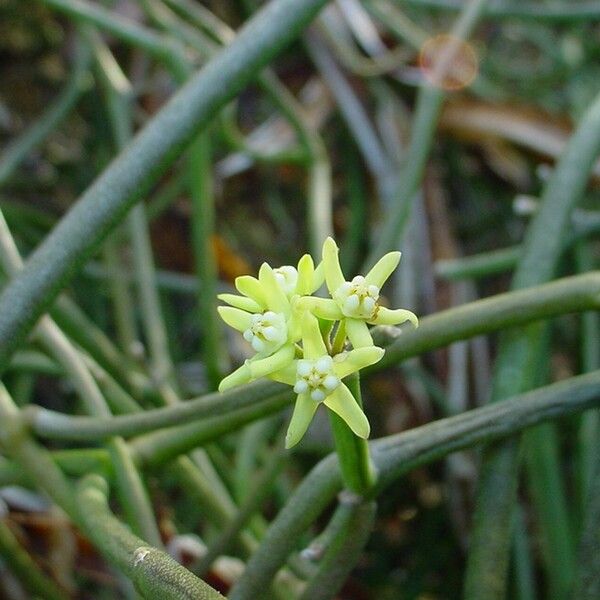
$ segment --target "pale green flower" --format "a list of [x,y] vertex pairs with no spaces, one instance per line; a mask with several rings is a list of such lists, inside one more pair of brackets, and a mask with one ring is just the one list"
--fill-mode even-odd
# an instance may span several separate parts
[[291,421],[288,428],[285,445],[287,449],[298,443],[306,431],[318,407],[322,403],[340,416],[357,436],[366,439],[370,432],[369,422],[351,392],[341,380],[347,376],[379,361],[384,354],[384,350],[373,345],[330,356],[325,345],[316,317],[309,312],[302,314],[302,336],[303,358],[295,360],[282,369],[269,374],[270,378],[293,386],[298,395]]
[[333,238],[327,238],[323,246],[323,264],[327,286],[332,299],[312,297],[299,299],[296,304],[299,310],[308,310],[318,317],[333,321],[343,321],[346,333],[354,349],[374,345],[367,324],[378,325],[396,325],[409,320],[414,326],[418,326],[418,319],[411,311],[403,309],[392,310],[379,305],[380,289],[397,266],[401,256],[400,252],[391,252],[382,257],[369,272],[366,276],[356,276],[350,281],[346,280],[341,269],[338,257],[339,250]]
[[296,313],[291,307],[291,299],[299,295],[312,293],[323,284],[323,270],[321,266],[315,269],[312,257],[305,255],[299,260],[298,267],[286,266],[273,269],[266,263],[261,266],[258,278],[243,276],[236,278],[235,286],[242,295],[222,294],[217,297],[231,305],[218,308],[219,314],[226,323],[240,332],[256,352],[255,356],[248,360],[239,368],[221,381],[218,390],[223,391],[269,374],[275,370],[281,369],[293,359],[295,354],[295,343],[300,340],[301,333]]

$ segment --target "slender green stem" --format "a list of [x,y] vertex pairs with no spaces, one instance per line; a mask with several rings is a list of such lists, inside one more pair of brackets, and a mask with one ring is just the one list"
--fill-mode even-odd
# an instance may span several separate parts
[[[369,454],[369,449],[367,441],[359,438],[355,435],[343,419],[332,411],[328,411],[341,471],[346,488],[356,494],[362,496],[366,495],[376,482],[376,475]],[[362,407],[359,373],[355,373],[347,378],[346,383],[358,404]]]
[[[435,262],[435,271],[437,276],[445,279],[454,280],[468,278],[478,278],[508,271],[516,266],[523,251],[522,245],[515,246],[455,259],[442,260]],[[567,233],[561,247],[561,252],[566,251],[582,239],[600,231],[600,218],[582,214],[581,218],[586,220],[583,226],[573,219],[573,230]]]
[[217,311],[216,284],[218,273],[213,243],[214,221],[214,197],[212,181],[212,166],[209,134],[204,133],[191,145],[189,157],[189,180],[192,203],[192,229],[194,256],[197,275],[201,283],[201,287],[197,296],[198,306],[198,320],[202,337],[203,358],[210,389],[216,389],[223,375],[224,360],[225,356],[222,341],[222,327]]
[[117,494],[124,510],[127,522],[131,525],[133,532],[141,537],[149,544],[157,548],[162,548],[162,541],[147,491],[132,459],[132,453],[123,438],[114,438],[109,445],[109,449],[114,468],[114,477]]
[[147,378],[130,359],[119,351],[105,333],[67,296],[59,296],[51,310],[50,314],[60,328],[79,346],[91,355],[99,365],[125,389],[131,393],[138,399],[152,394],[150,383]]
[[522,251],[522,246],[512,246],[507,248],[498,249],[488,252],[460,258],[440,260],[435,263],[435,272],[437,276],[444,279],[453,280],[472,278],[474,279],[505,272],[511,270],[517,263]]
[[67,593],[58,587],[54,581],[45,575],[29,554],[21,545],[16,537],[12,532],[5,516],[1,516],[0,521],[0,556],[7,566],[19,579],[31,594],[44,600],[63,600]]
[[423,318],[418,329],[402,328],[400,335],[395,329],[377,328],[373,330],[375,342],[380,345],[388,341],[385,355],[382,360],[368,370],[378,370],[434,348],[484,333],[515,327],[561,314],[589,310],[599,305],[600,299],[600,271],[563,279],[531,288],[501,294],[442,311]]
[[271,397],[248,407],[235,411],[222,417],[209,418],[199,422],[154,432],[132,440],[131,445],[136,457],[136,462],[141,465],[156,466],[206,443],[214,440],[225,434],[236,430],[248,423],[263,418],[288,406],[293,401],[293,395],[287,391],[282,394]]
[[109,274],[109,286],[113,309],[116,333],[120,347],[123,352],[131,357],[135,342],[139,339],[136,333],[136,325],[133,316],[133,302],[129,287],[123,278],[119,277],[116,271],[121,262],[119,259],[119,248],[115,241],[109,238],[105,243],[103,249],[104,263]]
[[78,508],[74,498],[73,490],[70,483],[56,464],[48,451],[33,441],[29,436],[21,420],[18,409],[3,384],[0,383],[0,415],[2,426],[0,430],[0,446],[7,455],[14,459],[30,481],[35,481],[36,485],[40,488],[69,515],[72,520],[77,522],[78,516]]
[[29,371],[34,373],[58,376],[64,374],[64,370],[52,359],[38,351],[32,350],[22,350],[15,354],[9,365],[9,371]]
[[515,580],[514,587],[516,596],[515,600],[535,600],[537,596],[536,591],[535,572],[532,557],[532,550],[529,539],[527,535],[526,524],[523,508],[519,506],[515,514],[515,521],[513,525],[513,560],[512,564],[515,575]]
[[600,564],[600,503],[597,498],[600,493],[600,454],[596,447],[595,468],[590,486],[581,536],[579,540],[577,558],[577,570],[570,596],[571,600],[591,600],[600,596],[600,578],[599,574]]
[[332,519],[333,529],[333,534],[329,540],[323,557],[319,562],[317,573],[308,583],[300,600],[330,600],[334,598],[341,588],[350,572],[356,564],[365,545],[372,531],[376,512],[376,503],[343,492],[340,496],[340,503]]
[[217,417],[255,406],[260,401],[280,394],[288,389],[282,384],[257,382],[238,390],[231,390],[227,392],[208,394],[196,399],[161,408],[106,418],[95,418],[67,415],[39,407],[32,407],[25,410],[28,421],[36,434],[54,439],[66,439],[83,441],[106,438],[117,434],[126,437],[195,420]]
[[[600,413],[596,411],[590,411],[581,415],[581,420],[579,424],[577,449],[578,453],[578,492],[582,516],[589,499],[589,490],[593,480],[595,467],[597,459],[597,441],[600,428]],[[597,312],[587,312],[581,315],[581,363],[583,372],[589,372],[600,367],[600,316]],[[575,256],[579,272],[587,272],[595,267],[591,245],[581,241],[575,248]]]
[[117,566],[131,579],[139,593],[146,599],[164,598],[170,600],[222,600],[223,596],[201,580],[195,577],[167,554],[149,546],[141,539],[130,532],[110,511],[107,500],[108,487],[105,480],[96,475],[90,475],[82,479],[78,487],[77,498],[81,505],[81,517],[86,532],[108,560]]

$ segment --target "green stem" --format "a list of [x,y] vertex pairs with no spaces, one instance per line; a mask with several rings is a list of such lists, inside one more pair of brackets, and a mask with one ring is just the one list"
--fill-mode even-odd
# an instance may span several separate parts
[[114,438],[108,446],[114,469],[114,478],[117,495],[124,510],[127,522],[131,525],[133,532],[141,537],[149,544],[157,548],[162,548],[163,544],[149,497],[140,475],[132,459],[132,454],[130,449],[122,438]]
[[142,597],[147,599],[164,598],[168,600],[223,600],[223,596],[201,580],[195,577],[166,553],[148,546],[144,541],[133,534],[110,512],[107,500],[108,487],[105,480],[96,475],[89,475],[82,479],[78,487],[77,498],[81,505],[81,518],[87,534],[108,560],[114,564],[129,577]]
[[202,337],[203,358],[210,390],[216,389],[223,375],[224,354],[221,323],[217,311],[216,284],[218,272],[212,237],[214,230],[214,198],[212,182],[212,167],[209,135],[205,132],[191,146],[189,156],[189,181],[192,204],[192,238],[196,270],[201,286],[197,296],[198,308],[198,320]]
[[225,434],[236,430],[248,423],[263,418],[288,406],[293,401],[293,395],[287,392],[264,400],[246,408],[235,411],[222,417],[209,418],[199,422],[150,433],[135,439],[130,444],[135,454],[137,464],[144,466],[156,466],[206,443],[214,440]]
[[44,600],[64,600],[66,592],[58,587],[54,581],[45,575],[28,553],[21,545],[11,530],[5,516],[0,518],[0,555],[10,570],[18,577],[20,581],[31,594]]
[[243,390],[233,390],[223,393],[214,393],[171,406],[107,418],[93,418],[82,416],[72,416],[38,407],[29,407],[24,411],[33,431],[38,435],[52,439],[66,439],[83,441],[106,438],[115,435],[127,437],[196,420],[219,417],[256,406],[261,400],[279,395],[287,388],[282,384],[258,382],[244,387]]
[[376,514],[376,503],[341,492],[340,503],[332,519],[334,532],[329,540],[323,557],[319,562],[318,570],[314,577],[310,580],[302,595],[300,600],[330,600],[334,598],[345,582],[348,575],[358,561],[361,553],[371,534]]
[[[376,482],[376,475],[369,454],[369,449],[367,441],[356,436],[341,417],[332,411],[328,411],[335,442],[335,446],[345,487],[352,492],[360,496],[366,495]],[[359,373],[354,373],[346,379],[346,384],[352,393],[357,403],[362,407]]]
[[19,411],[3,384],[0,383],[0,415],[2,426],[0,430],[0,445],[5,453],[17,462],[30,481],[34,481],[38,487],[45,491],[48,496],[66,512],[73,521],[77,522],[78,516],[78,509],[71,485],[46,449],[40,446],[30,438],[20,417]]

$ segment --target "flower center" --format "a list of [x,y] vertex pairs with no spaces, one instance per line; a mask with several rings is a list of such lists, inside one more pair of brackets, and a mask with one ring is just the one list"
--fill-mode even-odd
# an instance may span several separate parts
[[294,391],[299,394],[305,393],[309,393],[311,398],[316,402],[321,402],[333,392],[340,384],[340,380],[333,368],[334,362],[331,356],[326,355],[314,360],[302,359],[297,362],[297,369],[296,382],[294,386]]
[[364,276],[356,276],[350,281],[346,281],[334,292],[334,297],[341,309],[343,314],[348,317],[357,318],[369,319],[373,317],[376,311],[380,291],[378,287],[374,285],[366,285]]
[[252,315],[250,327],[244,331],[243,336],[252,346],[255,351],[260,353],[271,354],[280,348],[287,341],[287,328],[284,314],[267,311],[265,313]]
[[292,266],[283,266],[273,270],[274,275],[277,282],[287,296],[289,296],[293,294],[296,288],[298,279],[298,271]]

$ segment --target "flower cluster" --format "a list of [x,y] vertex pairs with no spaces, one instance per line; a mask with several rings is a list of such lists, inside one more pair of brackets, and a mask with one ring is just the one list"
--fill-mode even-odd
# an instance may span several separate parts
[[[240,332],[256,354],[223,380],[218,388],[223,391],[265,376],[292,386],[298,396],[286,438],[286,447],[290,448],[300,441],[307,429],[319,404],[323,404],[342,418],[358,437],[367,438],[371,429],[366,416],[342,380],[347,376],[379,361],[385,352],[374,344],[367,324],[397,325],[408,320],[417,327],[417,316],[405,309],[390,310],[380,305],[380,289],[399,263],[400,252],[389,252],[364,276],[357,276],[347,282],[339,264],[337,244],[329,237],[324,243],[322,261],[316,268],[311,257],[304,254],[296,267],[284,266],[274,269],[264,262],[257,277],[245,276],[236,278],[235,285],[241,295],[221,294],[218,298],[230,305],[218,307],[219,313],[226,323]],[[331,298],[323,298],[311,295],[325,282]],[[352,349],[346,349],[346,339],[350,342]]]

